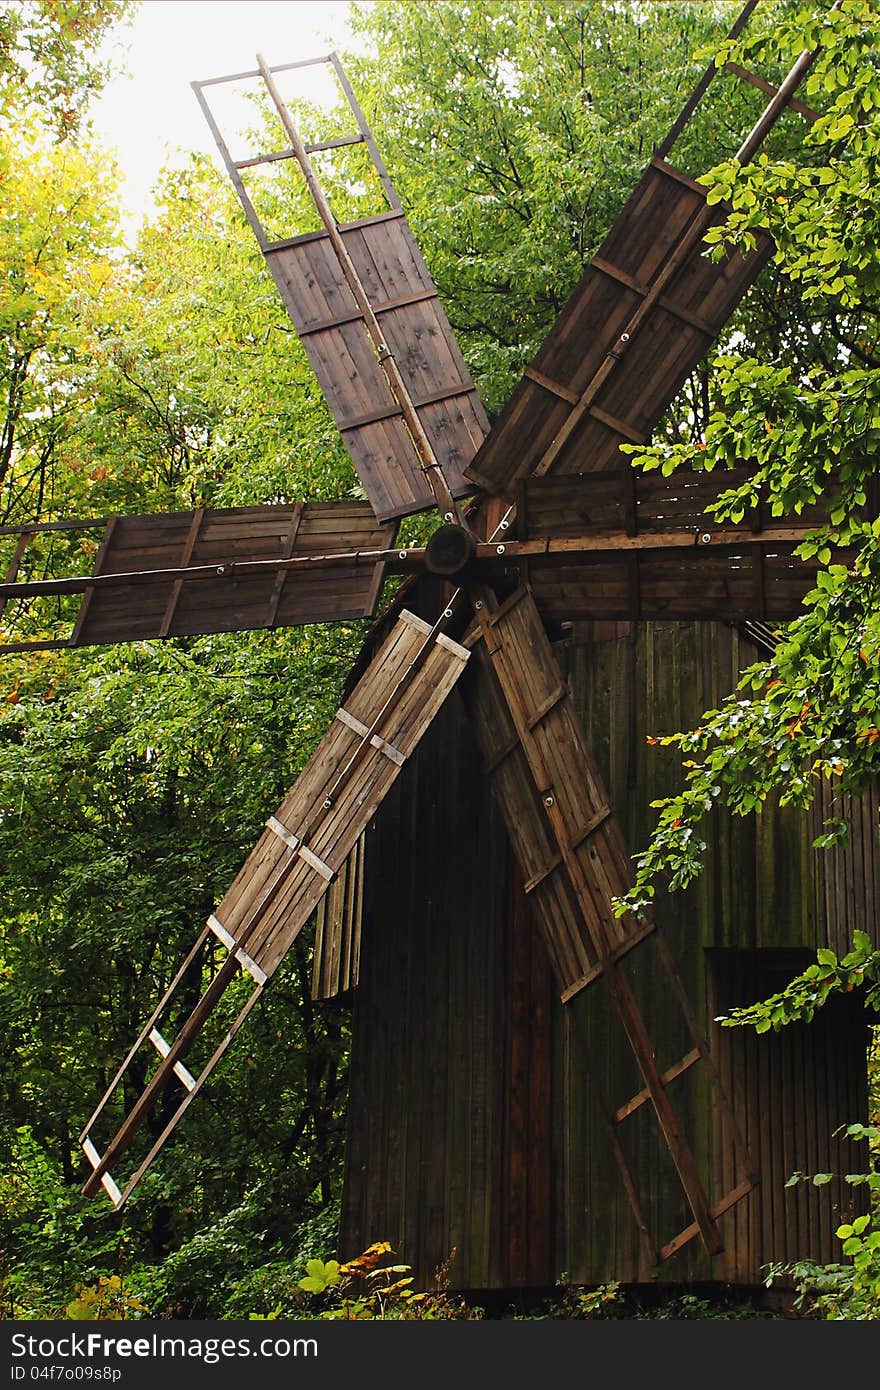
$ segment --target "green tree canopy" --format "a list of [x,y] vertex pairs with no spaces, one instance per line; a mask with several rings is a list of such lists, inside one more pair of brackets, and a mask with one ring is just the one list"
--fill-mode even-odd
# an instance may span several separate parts
[[[869,0],[845,0],[840,10],[795,17],[745,56],[753,63],[782,53],[791,58],[807,44],[819,47],[806,81],[806,99],[822,103],[825,114],[812,126],[800,162],[762,155],[746,169],[725,161],[708,178],[711,200],[729,199],[733,210],[725,227],[707,239],[721,255],[725,241],[748,243],[759,227],[772,233],[779,273],[799,292],[821,353],[814,362],[726,353],[717,360],[712,413],[703,440],[631,451],[638,466],[723,469],[737,462],[750,464],[749,482],[722,493],[712,510],[717,519],[739,520],[761,494],[775,517],[820,501],[829,518],[799,550],[804,557],[818,557],[821,567],[805,613],[782,633],[773,659],[745,672],[740,688],[693,731],[668,736],[686,755],[687,785],[682,793],[662,803],[657,832],[640,862],[637,886],[628,901],[637,907],[653,894],[656,874],[668,874],[673,887],[683,886],[699,872],[705,843],[699,830],[705,814],[720,803],[743,815],[757,811],[769,796],[804,807],[812,802],[819,779],[831,779],[843,807],[847,793],[859,794],[877,774],[880,749],[880,524],[876,518],[876,475],[880,430],[880,326],[878,292],[880,221],[876,192],[880,167],[880,14]],[[831,844],[848,833],[843,813],[830,819],[821,843]]]

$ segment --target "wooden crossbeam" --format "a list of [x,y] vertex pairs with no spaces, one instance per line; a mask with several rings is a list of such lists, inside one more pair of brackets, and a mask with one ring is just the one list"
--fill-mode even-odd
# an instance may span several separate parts
[[[286,580],[289,570],[279,570],[276,575],[275,581],[269,603],[266,621],[266,628],[271,629],[275,626]],[[304,503],[296,503],[294,510],[287,539],[282,552],[281,559],[286,560],[290,559],[296,546],[304,509]]]
[[[95,560],[92,572],[93,577],[99,576],[109,550],[119,518],[113,515],[107,521]],[[94,593],[94,586],[86,580],[84,584],[84,596],[69,641],[71,645],[76,645],[80,638],[86,622]]]
[[[194,1090],[196,1084],[195,1079],[183,1063],[178,1061],[173,1066],[174,1074],[181,1080],[188,1091]],[[149,1035],[149,1039],[163,1059],[167,1057],[170,1051],[170,1046],[159,1031],[154,1026]]]
[[[205,508],[201,507],[194,511],[188,532],[184,544],[180,564],[180,568],[185,571],[190,564],[199,533],[205,514]],[[180,596],[183,582],[182,577],[174,581],[160,626],[158,636],[163,638],[168,636]]]
[[238,945],[233,937],[218,919],[215,914],[211,914],[208,919],[208,925],[213,933],[259,985],[265,984],[268,977],[262,969],[242,947]]
[[[371,745],[376,748],[398,766],[402,767],[405,761],[405,755],[381,738],[376,734],[371,734],[370,739]],[[341,707],[336,711],[335,718],[362,737],[368,736],[369,732],[368,728],[345,709]]]
[[[687,1071],[702,1058],[703,1054],[699,1048],[694,1048],[678,1062],[663,1072],[659,1078],[664,1087]],[[619,1124],[643,1105],[651,1100],[651,1093],[646,1086],[614,1112],[613,1120],[615,1124]]]
[[[776,97],[779,89],[760,75],[744,68],[736,63],[728,61],[724,64],[724,68],[740,79],[752,85],[771,97]],[[801,115],[812,123],[820,118],[820,114],[808,106],[794,99],[789,99],[788,104],[789,109]]]
[[[23,531],[20,536],[5,575],[5,583],[10,584],[16,581],[21,561],[28,546],[33,537],[33,531]],[[8,599],[0,592],[0,617],[2,617]]]
[[[107,1193],[114,1206],[118,1208],[122,1202],[122,1195],[120,1189],[108,1172],[104,1172],[101,1177],[101,1184]],[[101,1156],[90,1139],[86,1138],[80,1143],[84,1153],[93,1169],[97,1169],[101,1163]]]

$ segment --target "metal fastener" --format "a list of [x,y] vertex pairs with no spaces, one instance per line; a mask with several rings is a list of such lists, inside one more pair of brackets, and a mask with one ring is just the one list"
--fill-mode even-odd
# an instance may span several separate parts
[[496,553],[499,555],[503,555],[505,552],[505,544],[498,544]]
[[710,532],[705,532],[700,534],[699,539],[699,543],[703,545],[710,544],[712,540],[712,536]]
[[629,333],[625,332],[620,335],[620,341],[625,343],[629,341],[630,337]]

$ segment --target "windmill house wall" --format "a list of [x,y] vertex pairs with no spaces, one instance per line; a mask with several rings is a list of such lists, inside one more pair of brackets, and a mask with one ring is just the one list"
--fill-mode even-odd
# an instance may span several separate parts
[[[488,793],[462,699],[455,693],[366,835],[359,985],[355,994],[351,1092],[340,1248],[348,1257],[374,1240],[387,1238],[425,1281],[451,1256],[451,1285],[462,1288],[550,1287],[561,1275],[578,1282],[711,1279],[758,1284],[768,1260],[837,1259],[834,1230],[860,1190],[841,1185],[784,1187],[791,1171],[858,1171],[864,1155],[831,1136],[839,1124],[865,1118],[867,1031],[862,1008],[845,1000],[818,1023],[762,1038],[712,1025],[714,1053],[763,1179],[757,1189],[720,1219],[726,1251],[711,1262],[695,1240],[655,1271],[646,1268],[596,1099],[600,1089],[617,1105],[642,1085],[596,984],[564,1008],[559,1002],[543,947],[532,927],[499,814]],[[880,860],[870,828],[820,872],[809,842],[816,830],[798,812],[767,809],[758,819],[718,822],[705,873],[693,888],[658,904],[658,918],[701,1021],[776,988],[820,944],[844,948],[853,927],[865,927],[880,879]],[[557,649],[630,845],[645,844],[652,820],[650,801],[676,787],[677,761],[646,745],[647,736],[690,725],[734,686],[737,672],[758,655],[749,642],[725,624],[662,623],[582,628]],[[641,1204],[661,1244],[690,1221],[645,1107],[619,1130],[639,1179]],[[673,1083],[675,1104],[695,1141],[697,1159],[723,1192],[733,1185],[731,1137],[714,1108],[697,1070]],[[676,1022],[638,949],[630,954],[629,979],[651,1021],[658,1054],[682,1055]],[[868,798],[865,825],[877,808]]]

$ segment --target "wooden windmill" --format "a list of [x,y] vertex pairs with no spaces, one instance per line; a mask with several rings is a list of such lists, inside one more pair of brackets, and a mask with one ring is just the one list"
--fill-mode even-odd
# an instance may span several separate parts
[[[563,1003],[604,990],[638,1066],[638,1090],[602,1099],[607,1140],[637,1230],[641,1268],[652,1269],[698,1238],[710,1256],[723,1249],[718,1219],[751,1191],[758,1179],[703,1032],[652,917],[616,917],[613,904],[632,884],[627,848],[544,625],[592,619],[725,618],[773,624],[795,615],[812,574],[792,553],[812,517],[767,527],[759,511],[736,528],[707,525],[705,509],[719,489],[711,476],[643,477],[624,464],[620,444],[643,443],[771,255],[770,241],[714,264],[704,256],[704,234],[727,213],[666,158],[716,72],[710,67],[654,157],[498,421],[491,428],[367,124],[336,55],[272,68],[260,57],[255,70],[193,84],[241,202],[332,411],[369,502],[322,502],[108,519],[90,576],[18,582],[18,570],[37,525],[23,531],[0,602],[59,592],[83,593],[72,634],[54,645],[82,645],[357,618],[373,613],[386,574],[433,575],[434,612],[424,619],[402,605],[419,599],[411,584],[395,602],[332,726],[265,830],[125,1058],[80,1137],[91,1170],[84,1191],[105,1189],[116,1208],[124,1203],[211,1074],[298,936],[330,890],[355,879],[364,831],[458,681],[520,871],[532,921],[544,942]],[[235,162],[211,111],[211,88],[242,79],[262,80],[290,143],[283,149]],[[320,217],[321,231],[269,241],[241,179],[244,168],[281,160],[297,162]],[[354,115],[357,135],[306,145],[276,85],[279,72],[330,63]],[[688,1213],[682,1228],[657,1235],[646,1217],[621,1128],[633,1115],[652,1116]],[[344,225],[336,221],[311,156],[351,142],[365,146],[387,196],[385,211]],[[735,1136],[729,1179],[713,1191],[674,1103],[674,1082],[696,1068]],[[677,1007],[687,1044],[677,1056],[661,1062],[629,973],[634,968]],[[787,107],[811,117],[792,97],[813,56],[804,52],[778,89],[737,67],[736,73],[770,96],[765,110],[735,155],[746,164]],[[114,1134],[95,1143],[107,1107],[142,1048],[155,1053],[153,1073]],[[169,1086],[178,1095],[166,1125],[123,1179],[120,1162]],[[433,507],[443,519],[425,549],[394,546],[398,519]],[[172,1038],[160,1029],[199,960],[210,966],[203,991]],[[210,1048],[203,1045],[219,1002],[243,975],[253,987],[242,1008]],[[750,0],[731,32],[740,33],[757,1]],[[197,1042],[204,1060],[189,1068]]]

